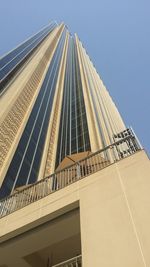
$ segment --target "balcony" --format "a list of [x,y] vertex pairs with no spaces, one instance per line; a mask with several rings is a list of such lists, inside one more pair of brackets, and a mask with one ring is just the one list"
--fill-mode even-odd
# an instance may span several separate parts
[[34,202],[68,186],[80,180],[113,164],[133,154],[142,149],[136,137],[131,129],[126,129],[126,130],[114,136],[114,143],[104,148],[73,164],[68,167],[56,172],[48,177],[45,178],[16,192],[11,195],[0,201],[0,218],[4,217]]
[[[52,267],[81,267],[82,265],[82,259],[81,255],[79,256],[78,256],[68,260],[55,265],[52,265]],[[48,267],[50,267],[49,262],[47,266]]]

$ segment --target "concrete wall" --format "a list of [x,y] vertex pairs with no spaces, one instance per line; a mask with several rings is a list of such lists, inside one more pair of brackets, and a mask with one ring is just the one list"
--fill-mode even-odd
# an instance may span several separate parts
[[88,185],[81,189],[80,200],[81,222],[81,227],[83,262],[85,267],[96,266],[94,267],[103,266],[125,267],[129,266],[134,267],[150,266],[150,255],[149,251],[150,245],[150,174],[150,164],[144,152],[140,152],[109,167],[92,177],[88,187]]
[[[81,243],[82,249],[83,267],[121,267],[139,267],[150,266],[150,255],[149,251],[150,245],[150,167],[149,159],[143,150],[135,154],[108,167],[73,184],[34,203],[1,219],[0,222],[0,254],[1,264],[6,264],[7,260],[6,255],[8,254],[12,257],[9,243],[15,245],[16,240],[15,236],[20,234],[20,238],[23,238],[22,233],[27,233],[29,240],[32,235],[32,229],[65,213],[79,206],[80,210]],[[37,242],[41,242],[41,240],[37,238]],[[22,256],[27,256],[29,253]]]

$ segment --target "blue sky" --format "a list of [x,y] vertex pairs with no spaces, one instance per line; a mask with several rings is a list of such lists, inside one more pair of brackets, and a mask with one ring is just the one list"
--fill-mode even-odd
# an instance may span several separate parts
[[51,20],[55,20],[59,22],[63,21],[68,25],[69,29],[72,33],[76,32],[81,40],[97,69],[103,81],[114,100],[127,126],[132,126],[144,147],[150,154],[150,60],[150,0],[55,0],[0,0],[0,54],[2,56],[6,52],[13,48],[21,42],[44,26]]

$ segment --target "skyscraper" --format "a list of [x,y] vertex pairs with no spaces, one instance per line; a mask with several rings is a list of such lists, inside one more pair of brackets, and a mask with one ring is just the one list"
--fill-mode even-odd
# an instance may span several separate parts
[[[10,194],[15,188],[23,185],[32,183],[52,173],[65,156],[85,151],[90,151],[94,152],[108,145],[113,142],[113,135],[125,129],[124,124],[115,106],[78,38],[72,37],[63,25],[59,26],[52,22],[51,24],[13,50],[1,59],[1,97],[7,98],[8,93],[11,103],[5,104],[7,115],[1,126],[2,135],[1,166],[3,181],[1,189],[1,197]],[[24,79],[24,84],[16,85],[19,77],[29,70],[30,78]],[[29,69],[33,61],[37,62],[33,70]],[[19,130],[22,132],[16,142],[15,137]],[[39,57],[40,52],[43,48],[43,58]],[[61,124],[57,128],[57,134],[55,128],[57,123]],[[24,120],[28,112],[28,119]],[[19,91],[16,99],[16,91]],[[4,137],[8,135],[4,143]],[[47,62],[43,62],[46,57]],[[12,131],[7,133],[8,129]],[[11,85],[14,89],[10,89]],[[13,150],[11,154],[9,150]],[[11,97],[9,90],[11,90]],[[55,143],[55,150],[53,147]]]
[[[79,182],[84,183],[81,178],[95,179],[93,174],[105,171],[109,178],[109,168],[113,168],[125,160],[132,162],[128,156],[139,157],[139,153],[143,153],[142,148],[132,129],[126,127],[111,97],[106,89],[93,64],[77,35],[72,36],[65,25],[52,22],[13,50],[0,59],[0,169],[0,194],[1,202],[0,206],[1,222],[10,216],[24,209],[29,209],[33,205],[50,196],[53,192],[58,193],[74,185],[74,190],[81,191],[75,187]],[[79,199],[63,206],[70,208],[60,212],[60,226],[63,221],[64,216],[71,216],[66,218],[66,224],[70,229],[69,218],[73,224],[75,218],[77,225],[73,237],[69,236],[66,243],[53,241],[52,247],[41,242],[42,246],[37,249],[33,245],[32,249],[23,256],[23,260],[19,257],[17,261],[14,257],[14,266],[37,266],[39,257],[42,266],[53,266],[57,263],[71,258],[73,259],[58,266],[81,266],[81,251],[81,246],[83,246],[84,255],[83,266],[91,266],[98,267],[103,261],[103,266],[117,266],[122,262],[118,260],[118,264],[107,265],[106,259],[109,254],[103,260],[98,258],[98,253],[92,266],[86,253],[80,230],[80,218],[86,207],[80,209]],[[42,225],[46,217],[41,213],[38,218],[34,218],[31,222],[24,223],[23,228],[33,224],[31,232],[36,230],[34,225]],[[122,191],[128,210],[128,216],[132,218],[129,202],[123,183],[121,186]],[[129,257],[128,266],[145,266],[143,265],[132,265],[135,261]],[[138,255],[143,252],[137,236]],[[94,199],[94,194],[85,183],[90,195]],[[53,222],[57,229],[58,220],[57,215]],[[50,205],[48,216],[53,216],[53,212]],[[100,204],[96,196],[94,206]],[[4,258],[2,262],[6,266],[10,266]],[[20,234],[21,225],[15,230]],[[121,177],[117,169],[115,175]],[[101,241],[96,239],[97,246]],[[138,234],[132,229],[133,235]],[[57,210],[58,214],[62,207]],[[136,228],[134,222],[132,227]],[[66,245],[66,250],[62,248]],[[59,253],[55,252],[58,248]],[[114,219],[112,214],[112,223]],[[23,230],[22,234],[27,231]],[[142,257],[141,261],[145,262]],[[90,227],[93,227],[89,222]],[[145,177],[147,178],[147,171]]]

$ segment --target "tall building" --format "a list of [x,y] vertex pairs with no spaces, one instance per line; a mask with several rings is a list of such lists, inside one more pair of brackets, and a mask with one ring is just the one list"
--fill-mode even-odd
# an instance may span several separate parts
[[[148,223],[150,219],[148,211],[150,204],[148,188],[150,167],[148,158],[132,129],[126,127],[113,101],[77,35],[72,36],[65,25],[52,22],[13,50],[0,59],[0,218],[0,267],[43,267],[57,266],[78,267],[121,266],[136,267],[149,266],[150,262],[148,247],[150,243]],[[147,209],[145,213],[142,208]]]

